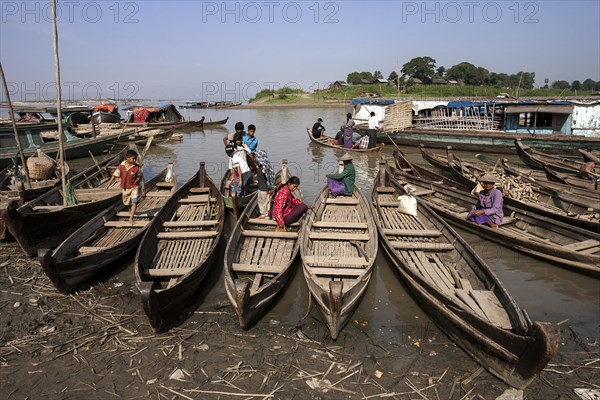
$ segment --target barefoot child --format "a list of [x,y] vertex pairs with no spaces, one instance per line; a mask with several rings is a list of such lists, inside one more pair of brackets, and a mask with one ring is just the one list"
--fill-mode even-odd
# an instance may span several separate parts
[[[126,159],[118,167],[113,174],[107,186],[107,188],[111,186],[112,183],[115,179],[120,178],[120,186],[122,190],[122,200],[125,205],[130,206],[129,217],[129,222],[133,225],[133,220],[139,199],[145,190],[145,184],[141,168],[136,162],[138,155],[136,151],[132,150],[128,150],[126,154]],[[142,192],[139,192],[140,183]]]

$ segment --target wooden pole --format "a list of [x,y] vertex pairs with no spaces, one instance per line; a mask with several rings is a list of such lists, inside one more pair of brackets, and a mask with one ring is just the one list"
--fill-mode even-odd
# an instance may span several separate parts
[[56,7],[57,9],[57,0],[52,0],[52,15],[53,37],[53,43],[55,67],[55,76],[57,97],[56,98],[59,139],[60,168],[61,170],[61,179],[63,198],[63,205],[67,206],[66,180],[65,171],[65,156],[63,138],[63,128],[61,100],[61,90],[60,71],[59,56],[58,43],[57,20]]
[[15,139],[19,153],[19,156],[22,164],[26,182],[28,188],[31,188],[31,182],[30,184],[29,174],[24,154],[22,148],[14,115],[14,111],[12,106],[4,72],[0,61],[0,73],[2,81],[4,91],[7,101],[9,108],[9,112],[14,133]]

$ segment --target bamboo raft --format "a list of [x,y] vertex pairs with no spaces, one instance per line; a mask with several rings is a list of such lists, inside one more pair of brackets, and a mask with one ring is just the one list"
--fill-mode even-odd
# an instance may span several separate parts
[[316,212],[306,219],[300,235],[300,253],[302,258],[304,275],[309,289],[316,302],[333,339],[337,339],[339,333],[351,316],[367,286],[373,271],[378,245],[376,228],[368,201],[356,186],[352,195],[348,197],[331,197],[326,185],[315,200]]
[[129,214],[128,207],[123,204],[121,199],[78,229],[54,250],[39,250],[39,260],[46,274],[57,289],[62,292],[71,291],[109,270],[114,263],[132,250],[136,248],[150,223],[175,190],[176,181],[164,182],[168,169],[166,169],[145,184],[146,192],[137,205],[136,213],[133,225],[129,221]]
[[349,148],[345,148],[341,145],[336,145],[332,144],[333,138],[329,136],[322,134],[320,138],[314,138],[309,128],[307,128],[307,133],[311,141],[320,145],[328,147],[334,148],[345,151],[356,152],[368,152],[366,153],[378,152],[382,150],[384,146],[383,142],[377,145],[377,146],[370,149],[363,149],[355,148],[357,149]]
[[531,322],[523,309],[522,311],[489,267],[459,235],[424,203],[419,202],[417,217],[403,213],[399,210],[397,196],[407,194],[404,190],[391,182],[392,178],[386,170],[386,163],[382,162],[372,190],[371,198],[374,209],[375,219],[383,247],[412,294],[441,330],[485,368],[511,386],[523,389],[538,375],[558,350],[559,340],[559,328],[555,324]]
[[[259,319],[273,299],[281,290],[287,281],[299,249],[298,236],[300,226],[298,222],[291,225],[286,232],[274,232],[278,222],[270,219],[261,219],[255,218],[260,214],[258,206],[258,198],[254,197],[244,210],[230,236],[227,246],[224,267],[224,282],[228,297],[238,316],[240,327],[247,330],[255,321]],[[282,169],[277,175],[276,181],[285,183],[290,177],[287,167],[287,159],[282,162]],[[297,189],[293,194],[295,198],[302,200],[301,192]]]
[[415,177],[396,169],[390,170],[397,178],[394,183],[400,185],[410,184],[416,188],[415,195],[440,215],[449,221],[467,230],[487,239],[546,261],[575,271],[589,274],[595,277],[600,277],[600,233],[594,232],[577,227],[505,204],[503,224],[497,229],[492,229],[466,220],[467,214],[477,202],[477,197],[440,184]]
[[135,267],[136,281],[140,291],[143,307],[153,329],[158,332],[171,320],[178,316],[195,296],[216,255],[217,246],[222,234],[224,222],[224,205],[220,192],[206,173],[205,164],[201,161],[199,171],[168,200],[149,227],[141,242],[136,255]]

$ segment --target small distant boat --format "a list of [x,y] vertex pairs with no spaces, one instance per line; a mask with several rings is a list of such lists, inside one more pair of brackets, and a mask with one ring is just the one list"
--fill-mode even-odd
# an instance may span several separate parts
[[154,219],[143,238],[136,255],[135,264],[136,282],[139,288],[143,307],[153,329],[158,332],[170,321],[177,317],[181,312],[194,298],[216,255],[216,250],[223,231],[225,212],[221,194],[206,172],[205,165],[202,161],[198,172],[174,194],[169,199]]
[[310,292],[317,305],[333,339],[337,339],[341,330],[350,318],[369,282],[373,269],[378,247],[377,230],[369,203],[358,187],[355,186],[352,196],[332,197],[326,185],[315,199],[316,210],[304,223],[300,236],[300,253],[302,258],[304,275]]
[[382,142],[375,147],[370,149],[361,149],[345,148],[341,145],[335,145],[330,143],[335,139],[326,135],[322,134],[320,138],[314,138],[309,128],[307,128],[307,133],[311,141],[320,145],[333,148],[339,149],[344,151],[357,152],[368,152],[368,153],[381,151],[385,145]]
[[[299,251],[298,240],[298,233],[301,223],[293,223],[286,232],[274,232],[278,222],[270,219],[258,219],[259,214],[258,201],[256,195],[246,207],[230,236],[225,253],[224,281],[228,297],[238,316],[240,327],[247,330],[255,321],[259,319],[273,299],[281,290],[289,278],[293,263]],[[290,177],[285,159],[281,170],[277,175],[276,182],[286,182]],[[302,200],[301,192],[298,190],[292,194],[298,199]]]
[[146,192],[138,203],[134,223],[129,223],[129,216],[128,207],[119,199],[111,206],[97,215],[63,241],[54,251],[47,249],[38,251],[38,258],[46,274],[57,289],[62,292],[71,291],[109,270],[114,263],[132,250],[138,245],[148,226],[175,190],[176,181],[164,182],[167,175],[168,167],[145,184]]
[[525,164],[532,168],[542,170],[544,165],[547,165],[558,172],[571,173],[578,174],[584,162],[547,154],[534,149],[522,143],[521,139],[515,139],[515,146],[518,155]]
[[178,129],[185,129],[203,126],[204,116],[201,120],[195,121],[186,121],[173,104],[164,104],[157,106],[136,106],[130,107],[127,111],[127,125],[133,127],[138,126],[160,128],[164,128],[165,129],[174,127]]
[[230,117],[226,117],[225,119],[214,121],[206,121],[204,118],[202,127],[209,127],[226,124],[229,118]]
[[417,216],[402,213],[399,208],[398,196],[407,194],[395,181],[383,162],[374,183],[371,196],[375,218],[382,246],[405,283],[415,298],[436,324],[459,346],[485,368],[508,384],[517,388],[524,388],[541,372],[557,351],[560,343],[560,332],[557,324],[532,322],[511,296],[489,267],[475,252],[472,247],[429,207],[422,202],[417,202]]

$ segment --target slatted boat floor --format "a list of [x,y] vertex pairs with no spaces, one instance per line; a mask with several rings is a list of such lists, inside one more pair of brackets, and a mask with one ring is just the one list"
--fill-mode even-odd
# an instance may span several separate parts
[[[178,278],[189,272],[203,261],[217,238],[217,232],[214,230],[217,226],[215,199],[206,194],[200,195],[193,192],[179,200],[180,205],[170,221],[163,223],[164,231],[159,233],[157,251],[152,263],[152,268],[145,271],[150,277],[160,280],[170,279],[169,285],[174,284]],[[195,191],[204,192],[201,188]]]
[[351,197],[326,198],[326,206],[319,221],[314,222],[309,234],[310,244],[304,260],[312,272],[320,278],[322,286],[327,288],[327,281],[334,280],[355,279],[363,273],[370,262],[364,257],[366,250],[365,243],[369,240],[368,225],[363,216],[358,209],[358,199]]
[[[424,225],[417,217],[400,212],[397,206],[393,206],[394,202],[399,203],[396,199],[397,194],[378,193],[377,198],[378,203],[387,205],[378,207],[380,221],[392,246],[408,268],[417,275],[449,297],[454,299],[481,317],[504,329],[511,329],[512,325],[506,312],[493,292],[482,287],[480,281],[461,276],[459,271],[452,259],[452,255],[456,251],[453,244],[439,239],[443,233]],[[463,213],[464,209],[446,202],[441,199],[431,196],[426,199],[444,207],[453,206],[451,211]]]
[[[134,217],[134,223],[132,226],[129,221],[129,211],[126,209],[116,214],[113,219],[105,221],[103,233],[93,240],[89,245],[81,247],[78,251],[82,254],[86,254],[97,251],[102,248],[111,247],[133,237],[150,222],[152,218],[166,202],[172,193],[163,187],[149,193],[141,199],[137,206],[136,213]],[[163,196],[155,197],[151,195],[159,193]]]

